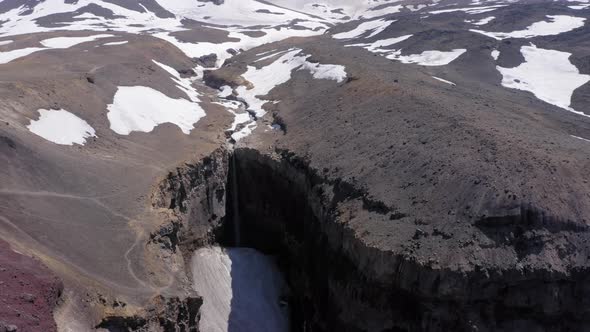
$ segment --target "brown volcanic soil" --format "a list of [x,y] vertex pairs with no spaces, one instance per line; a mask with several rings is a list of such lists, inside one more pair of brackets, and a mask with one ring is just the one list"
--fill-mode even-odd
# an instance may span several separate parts
[[[179,165],[196,162],[225,143],[224,129],[231,125],[232,115],[217,105],[207,103],[213,90],[198,85],[206,115],[187,136],[176,125],[162,124],[149,133],[132,133],[126,136],[117,135],[110,129],[106,113],[117,87],[141,85],[154,88],[173,98],[186,97],[166,72],[153,63],[153,59],[179,70],[194,68],[194,63],[179,50],[166,42],[155,38],[115,33],[118,37],[77,45],[68,49],[42,51],[0,66],[2,81],[0,85],[0,236],[18,243],[40,258],[65,281],[68,297],[67,315],[61,320],[64,324],[80,320],[87,326],[97,323],[104,315],[133,314],[148,301],[158,295],[184,298],[192,292],[184,271],[181,256],[161,257],[148,245],[150,235],[170,220],[170,216],[152,206],[148,198],[155,186]],[[86,120],[97,132],[97,138],[89,140],[85,146],[60,146],[30,133],[26,127],[32,119],[38,119],[38,108],[63,108]],[[88,32],[47,33],[34,39],[61,35],[82,36]],[[105,42],[128,39],[128,44],[116,46],[100,46]]]
[[38,260],[19,254],[12,250],[6,242],[0,240],[0,295],[0,330],[4,331],[6,327],[13,325],[17,327],[20,332],[50,332],[58,330],[53,318],[53,310],[63,289],[63,284],[57,276]]

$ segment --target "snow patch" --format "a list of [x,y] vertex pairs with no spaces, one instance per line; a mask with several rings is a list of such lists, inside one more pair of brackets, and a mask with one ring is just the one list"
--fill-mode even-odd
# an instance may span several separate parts
[[243,99],[248,105],[249,110],[253,110],[258,117],[262,116],[266,113],[261,107],[268,101],[257,97],[267,95],[273,88],[290,80],[292,71],[296,69],[309,71],[315,79],[326,79],[341,82],[346,79],[346,74],[345,67],[340,65],[312,63],[307,61],[310,55],[299,55],[303,51],[299,49],[291,49],[269,65],[259,68],[253,66],[249,66],[246,72],[242,76],[253,85],[249,88],[244,86],[237,87],[236,91],[239,97]]
[[30,48],[18,49],[4,52],[0,52],[0,64],[5,64],[19,58],[24,57],[33,53],[43,50],[47,49],[46,48],[34,47],[28,47]]
[[521,47],[521,52],[525,58],[525,62],[514,68],[505,68],[497,66],[497,68],[503,76],[502,83],[504,87],[532,92],[537,98],[555,106],[574,112],[581,114],[570,107],[572,95],[576,89],[590,81],[590,75],[580,74],[579,70],[568,60],[572,53],[537,48],[533,43],[531,46],[525,46]]
[[40,116],[38,120],[32,120],[27,127],[31,132],[51,142],[62,145],[71,145],[75,144],[84,145],[88,137],[96,137],[95,131],[86,121],[67,111],[62,109],[56,110],[38,109]]
[[199,325],[200,331],[215,332],[227,332],[229,326],[238,326],[243,331],[268,331],[285,332],[289,331],[289,312],[286,303],[282,302],[287,296],[288,287],[272,258],[249,248],[230,248],[209,247],[196,250],[191,260],[191,267],[193,278],[193,288],[204,298]]
[[456,84],[452,82],[438,77],[433,76],[431,77],[437,80],[450,85],[455,86]]
[[496,50],[492,50],[491,53],[492,58],[496,61],[497,61],[500,55],[500,51]]
[[401,50],[396,51],[386,56],[389,59],[400,61],[403,63],[411,63],[420,65],[425,66],[439,66],[446,65],[455,60],[467,51],[466,49],[454,49],[451,51],[438,51],[434,50],[430,51],[425,51],[420,54],[405,55],[401,55]]
[[499,40],[510,38],[530,38],[540,36],[544,36],[555,35],[571,31],[585,25],[585,18],[562,15],[547,15],[548,21],[542,21],[534,23],[525,29],[506,33],[507,32],[488,32],[474,29],[470,29],[470,31],[482,34],[489,37]]
[[113,37],[113,35],[107,34],[100,34],[96,35],[83,37],[59,37],[42,40],[40,43],[45,47],[50,48],[56,49],[60,49],[69,48],[78,44],[87,42],[94,41],[101,38]]
[[396,21],[390,21],[383,19],[378,20],[368,21],[360,24],[355,28],[349,31],[336,34],[335,33],[332,37],[336,39],[349,39],[356,38],[370,31],[373,32],[365,38],[370,38],[380,33],[388,27],[392,23]]
[[101,46],[113,46],[126,44],[129,42],[127,41],[119,41],[117,42],[113,42],[105,43]]
[[165,123],[171,123],[177,125],[187,136],[194,127],[195,123],[205,116],[205,112],[197,103],[181,98],[177,99],[171,98],[157,90],[143,86],[124,86],[119,87],[114,97],[113,103],[107,106],[108,111],[107,116],[110,123],[110,128],[119,135],[129,135],[132,131],[146,132],[150,132],[158,125]]
[[479,20],[465,20],[465,22],[475,25],[482,26],[480,25],[485,25],[489,23],[496,18],[494,16],[490,16]]

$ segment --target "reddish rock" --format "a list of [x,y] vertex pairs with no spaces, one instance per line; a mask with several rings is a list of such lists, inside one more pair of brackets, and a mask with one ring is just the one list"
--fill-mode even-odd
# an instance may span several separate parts
[[63,289],[63,285],[59,278],[38,260],[14,252],[6,242],[0,241],[0,330],[12,329],[16,327],[18,332],[37,331],[51,332],[57,330],[56,324],[53,318],[53,310]]

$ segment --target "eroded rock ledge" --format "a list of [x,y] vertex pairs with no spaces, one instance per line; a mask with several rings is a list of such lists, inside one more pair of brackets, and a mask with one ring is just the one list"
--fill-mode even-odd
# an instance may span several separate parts
[[[589,233],[585,227],[573,227],[530,206],[519,207],[509,215],[479,220],[463,227],[470,241],[456,240],[456,228],[449,232],[441,227],[421,223],[382,202],[376,201],[365,191],[346,181],[330,179],[326,173],[311,168],[305,160],[287,151],[264,153],[254,149],[238,148],[231,153],[221,148],[200,164],[177,169],[163,182],[154,196],[154,206],[169,209],[176,219],[151,238],[170,250],[180,250],[186,260],[195,248],[216,242],[226,245],[235,244],[234,214],[238,213],[240,245],[277,255],[294,295],[290,301],[295,331],[507,331],[524,330],[545,331],[584,330],[590,328],[588,315],[590,282],[586,258],[579,255],[587,251],[583,244]],[[362,222],[371,218],[399,224],[400,233],[411,233],[410,239],[403,243],[379,243],[368,241]],[[504,253],[514,253],[520,260],[498,263]],[[420,246],[436,248],[427,257],[420,254]],[[401,238],[393,234],[381,234],[394,242]],[[484,259],[479,260],[470,256],[482,251]],[[453,257],[451,261],[437,259],[438,255]],[[467,262],[460,266],[457,261]]]

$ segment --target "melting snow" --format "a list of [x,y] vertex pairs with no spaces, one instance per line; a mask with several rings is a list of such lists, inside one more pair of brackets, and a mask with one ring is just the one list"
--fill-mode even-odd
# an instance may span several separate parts
[[43,138],[54,143],[62,145],[71,145],[75,144],[84,145],[88,137],[96,137],[95,131],[87,122],[73,114],[65,110],[54,110],[38,109],[40,116],[38,120],[32,120],[27,127],[30,131]]
[[401,42],[410,38],[413,35],[409,34],[411,35],[406,35],[398,37],[390,38],[376,41],[372,43],[346,45],[347,47],[354,46],[362,47],[374,53],[387,53],[395,50],[385,49],[382,47],[388,47]]
[[581,4],[579,5],[575,5],[567,6],[571,9],[578,10],[582,10],[587,8],[590,7],[590,4]]
[[488,32],[480,30],[471,29],[470,31],[476,32],[498,40],[509,38],[530,38],[538,36],[542,36],[555,35],[573,30],[582,27],[585,23],[585,18],[562,15],[548,15],[549,22],[543,21],[534,23],[525,29],[507,33],[505,32]]
[[496,50],[492,50],[491,53],[492,58],[496,61],[497,61],[500,55],[500,51]]
[[166,71],[172,76],[173,80],[177,83],[177,87],[181,90],[187,94],[191,101],[195,102],[199,102],[199,94],[196,89],[191,86],[195,79],[185,78],[181,78],[180,73],[171,67],[164,64],[160,63],[155,60],[152,60],[153,62]]
[[248,66],[248,70],[242,76],[254,86],[249,89],[245,86],[241,86],[236,89],[237,94],[248,104],[250,110],[254,111],[258,117],[262,116],[266,113],[261,107],[268,101],[257,97],[266,95],[275,87],[288,81],[291,77],[291,72],[296,69],[309,71],[317,79],[327,79],[342,82],[346,77],[346,72],[344,66],[339,65],[311,63],[306,60],[311,55],[300,55],[301,49],[292,49],[270,64],[259,69],[252,66]]
[[389,59],[401,61],[403,63],[411,63],[418,64],[424,66],[439,66],[446,65],[455,60],[464,53],[466,52],[466,49],[456,49],[447,52],[443,51],[425,51],[420,54],[405,55],[401,55],[401,50],[392,53],[386,56]]
[[1,46],[9,44],[13,42],[13,40],[2,40],[4,41],[0,41],[0,46]]
[[4,64],[39,51],[51,49],[59,49],[68,48],[78,44],[95,40],[101,38],[111,37],[114,35],[103,34],[99,35],[95,35],[86,37],[61,37],[46,39],[39,42],[45,47],[32,47],[21,49],[17,49],[9,51],[4,52],[0,52],[0,64]]
[[114,42],[104,43],[103,46],[113,46],[126,44],[129,42],[127,41],[121,41],[117,42]]
[[510,68],[496,67],[503,76],[502,85],[506,87],[521,90],[532,92],[536,97],[548,103],[570,111],[577,112],[570,107],[572,95],[576,89],[590,81],[590,75],[586,75],[580,74],[578,69],[569,61],[570,53],[553,50],[541,49],[532,44],[529,46],[522,46],[521,51],[526,61],[516,68]]
[[586,139],[578,136],[570,135],[572,137],[576,139],[582,140],[586,142],[590,142],[590,139]]
[[338,33],[333,35],[333,38],[340,39],[349,39],[356,38],[372,30],[372,33],[365,38],[370,38],[380,33],[388,27],[392,23],[396,21],[388,21],[384,19],[375,20],[366,22],[360,24],[354,29],[347,32]]
[[431,76],[435,79],[444,83],[455,86],[456,84],[452,82],[438,77],[433,76]]
[[47,48],[33,47],[28,47],[30,48],[18,49],[4,52],[0,52],[0,64],[3,64],[8,63],[14,60],[31,54],[42,50],[45,50]]
[[465,20],[465,22],[470,23],[474,25],[479,25],[477,26],[485,25],[489,23],[496,18],[494,16],[490,16],[479,20]]
[[93,41],[102,38],[113,37],[113,35],[107,34],[100,34],[84,37],[59,37],[42,40],[40,43],[44,46],[48,48],[52,48],[56,49],[67,48],[83,43]]
[[287,303],[282,304],[282,300],[286,297],[288,288],[280,272],[271,258],[253,249],[245,248],[227,248],[211,247],[198,249],[194,254],[191,261],[194,289],[204,298],[199,325],[201,331],[214,332],[226,332],[238,327],[242,331],[269,331],[284,332],[289,331],[289,313]]

